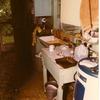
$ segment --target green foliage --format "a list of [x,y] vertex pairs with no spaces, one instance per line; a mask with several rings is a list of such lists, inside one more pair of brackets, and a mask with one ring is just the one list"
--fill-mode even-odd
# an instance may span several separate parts
[[3,44],[7,44],[14,43],[14,37],[12,36],[2,36],[2,42]]
[[13,29],[12,25],[10,24],[2,24],[4,25],[0,25],[0,37],[2,37],[2,41],[1,39],[2,44],[14,43]]
[[13,29],[12,25],[7,23],[7,21],[8,23],[10,18],[11,20],[11,9],[10,0],[0,0],[0,40],[1,38],[0,42],[4,43],[2,44],[10,43],[14,42]]
[[13,33],[13,28],[11,24],[3,24],[2,26],[1,24],[0,30],[0,34],[5,35],[12,35]]
[[11,11],[10,0],[0,0],[0,20],[5,19],[6,17],[6,19],[11,16]]

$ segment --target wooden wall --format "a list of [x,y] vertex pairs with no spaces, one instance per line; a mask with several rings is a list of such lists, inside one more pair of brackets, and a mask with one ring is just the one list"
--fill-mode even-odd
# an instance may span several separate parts
[[[93,27],[98,26],[98,18],[100,17],[98,16],[98,9],[100,8],[98,6],[100,5],[98,4],[98,0],[82,0],[82,2],[81,2],[81,8],[80,8],[80,20],[81,20],[81,25],[84,29],[88,29],[91,28],[91,23],[93,25]],[[90,1],[90,2],[89,1]],[[90,4],[89,4],[90,3]],[[91,7],[90,6],[91,6]],[[91,15],[90,15],[91,14]]]

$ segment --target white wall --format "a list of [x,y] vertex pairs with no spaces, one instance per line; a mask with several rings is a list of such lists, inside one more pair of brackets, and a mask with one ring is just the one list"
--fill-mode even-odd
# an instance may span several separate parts
[[34,0],[35,6],[35,16],[51,16],[51,0]]
[[61,23],[70,24],[78,26],[80,26],[80,8],[81,0],[61,0]]

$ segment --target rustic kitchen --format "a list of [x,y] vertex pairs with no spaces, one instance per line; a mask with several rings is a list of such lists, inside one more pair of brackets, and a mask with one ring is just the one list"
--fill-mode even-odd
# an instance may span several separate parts
[[[41,19],[43,25],[43,29],[42,31],[38,26],[37,31],[37,39],[36,48],[38,55],[35,56],[41,57],[43,66],[43,71],[44,91],[46,91],[47,92],[48,100],[54,100],[54,98],[57,100],[65,100],[63,96],[63,92],[64,93],[62,88],[64,84],[74,82],[74,93],[73,100],[98,100],[98,70],[99,72],[98,63],[98,46],[99,48],[98,39],[98,34],[99,36],[98,28],[99,30],[98,21],[98,1],[90,0],[78,0],[74,2],[73,0],[58,0],[57,4],[58,10],[57,14],[55,14],[55,10],[54,9],[53,16],[53,29],[51,29],[51,31],[49,35],[46,35],[45,31],[44,34],[42,35],[41,35],[43,30],[46,30],[46,24],[48,20],[48,18],[44,17]],[[55,80],[48,81],[48,72],[51,74],[54,79]],[[56,2],[55,0],[54,3]]]
[[[98,0],[33,0],[34,10],[33,8],[31,12],[33,16],[34,15],[32,22],[34,24],[34,28],[32,32],[32,48],[27,45],[27,41],[26,43],[25,41],[26,47],[30,48],[34,51],[33,56],[36,59],[32,62],[35,63],[38,70],[37,73],[38,74],[42,73],[41,89],[44,94],[46,98],[45,100],[95,100],[99,100],[99,13],[98,11],[99,7]],[[0,56],[2,55],[2,51],[5,52],[5,46],[2,50],[2,47],[6,45],[8,49],[10,44],[11,47],[14,42],[14,38],[12,36],[13,31],[11,35],[7,34],[9,35],[5,34],[2,41],[2,34],[1,33],[0,40]],[[43,100],[45,99],[40,98],[34,99],[34,95],[32,99],[29,98],[28,100]],[[4,10],[0,10],[1,17]],[[9,37],[9,43],[1,42],[4,41],[8,42]],[[3,23],[1,27],[5,27]],[[70,93],[72,93],[69,98],[68,97]],[[28,40],[27,37],[26,35],[25,39]],[[26,60],[30,59],[29,55],[28,58]],[[31,65],[27,63],[27,66]],[[21,100],[27,100],[26,98]],[[23,51],[25,49],[22,49],[22,53]],[[25,60],[25,59],[24,58],[23,63]],[[12,32],[12,27],[11,30]],[[26,31],[29,32],[31,31]],[[27,49],[26,52],[27,54]]]

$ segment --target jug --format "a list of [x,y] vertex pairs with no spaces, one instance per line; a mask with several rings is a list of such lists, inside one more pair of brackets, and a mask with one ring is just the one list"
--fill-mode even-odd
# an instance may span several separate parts
[[86,44],[82,44],[78,46],[75,48],[74,55],[74,57],[76,61],[80,61],[81,59],[89,57],[88,56],[88,46],[87,48]]

